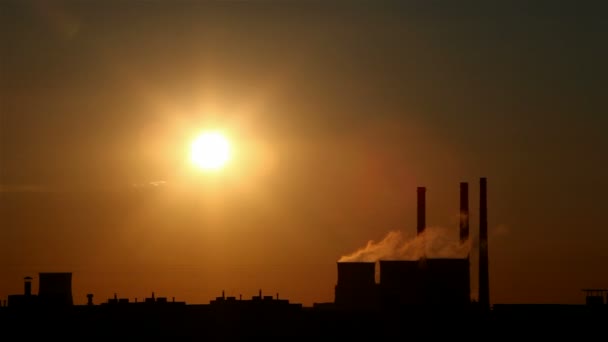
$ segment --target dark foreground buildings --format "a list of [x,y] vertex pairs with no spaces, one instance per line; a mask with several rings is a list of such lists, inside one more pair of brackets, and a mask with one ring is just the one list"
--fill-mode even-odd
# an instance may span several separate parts
[[[9,295],[8,301],[0,301],[0,330],[4,336],[27,336],[32,334],[46,338],[78,339],[117,338],[191,340],[225,340],[278,337],[355,339],[368,338],[383,340],[463,336],[485,338],[497,336],[530,336],[534,332],[544,337],[573,333],[579,338],[603,336],[608,318],[608,290],[587,288],[585,305],[517,305],[495,304],[489,307],[489,286],[486,280],[480,280],[480,286],[487,286],[477,302],[471,301],[469,258],[421,258],[415,260],[381,260],[377,262],[341,262],[337,263],[338,279],[335,289],[335,301],[306,307],[275,296],[264,295],[260,289],[259,295],[246,299],[222,295],[205,304],[194,305],[153,295],[140,301],[115,296],[95,305],[92,293],[87,296],[87,305],[74,305],[72,297],[72,273],[39,273],[38,294],[32,293],[32,278],[25,277],[23,294]],[[468,186],[461,184],[461,209],[460,238],[462,242],[468,240]],[[424,188],[419,188],[418,233],[424,233]],[[483,213],[480,219],[480,228],[487,224]],[[480,263],[480,268],[487,268],[487,263]],[[375,277],[377,267],[379,272],[379,282]]]
[[72,290],[72,273],[64,272],[66,273],[39,273],[39,280],[38,295],[32,293],[31,277],[26,277],[24,283],[24,294],[9,295],[7,306],[12,307],[68,307],[73,305]]

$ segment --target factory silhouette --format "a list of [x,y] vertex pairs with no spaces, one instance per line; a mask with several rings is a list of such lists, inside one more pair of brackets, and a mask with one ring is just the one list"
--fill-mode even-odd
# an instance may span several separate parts
[[[470,280],[470,258],[468,254],[463,258],[427,258],[424,254],[417,260],[379,260],[379,262],[338,262],[338,282],[335,289],[335,306],[350,308],[385,309],[395,310],[400,309],[406,310],[414,306],[427,306],[465,309],[471,307]],[[487,231],[486,178],[480,178],[480,227],[479,298],[478,307],[483,310],[489,310],[488,252]],[[460,186],[460,213],[459,236],[461,245],[469,242],[469,208],[468,183],[462,182]],[[417,187],[417,222],[416,229],[418,236],[423,236],[426,228],[426,187]],[[380,283],[375,284],[376,264],[379,264]]]
[[[251,336],[350,337],[372,334],[377,337],[403,336],[403,330],[408,329],[408,336],[426,334],[428,330],[447,325],[463,328],[473,323],[481,327],[498,331],[516,331],[520,329],[539,329],[546,333],[563,323],[562,329],[578,329],[585,326],[585,332],[601,331],[608,317],[608,289],[584,289],[585,303],[580,305],[490,304],[488,237],[487,180],[483,176],[479,181],[479,265],[471,265],[470,248],[464,257],[445,258],[429,257],[424,254],[415,259],[383,258],[372,261],[338,261],[334,302],[316,303],[311,307],[291,302],[278,294],[267,295],[260,289],[257,296],[249,298],[226,296],[224,292],[206,304],[190,304],[167,297],[157,297],[154,293],[140,301],[115,296],[97,304],[93,294],[88,294],[86,305],[74,305],[72,294],[72,272],[59,273],[43,272],[38,274],[38,294],[32,293],[32,276],[24,277],[24,293],[9,295],[7,300],[0,301],[0,324],[9,329],[26,326],[43,328],[55,332],[60,336],[79,336],[83,334],[112,337],[119,333],[123,336],[216,339]],[[460,182],[460,215],[458,235],[460,245],[470,243],[469,183]],[[426,187],[417,187],[417,234],[423,241],[426,230]],[[471,294],[471,267],[478,267],[478,299],[473,301]]]

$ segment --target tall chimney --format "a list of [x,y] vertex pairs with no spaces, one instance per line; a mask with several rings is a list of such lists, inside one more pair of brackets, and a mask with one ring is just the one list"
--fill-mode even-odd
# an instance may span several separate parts
[[487,213],[487,182],[485,177],[480,178],[480,202],[479,213],[480,217],[479,228],[479,239],[480,243],[479,250],[479,304],[483,310],[489,310],[490,306],[489,289],[489,273],[488,248]]
[[425,201],[425,197],[426,187],[418,187],[417,190],[417,233],[418,235],[424,232],[426,226],[425,217],[425,209],[426,205]]
[[459,228],[460,236],[460,244],[464,243],[468,240],[469,236],[469,209],[468,186],[468,182],[460,182],[460,224]]

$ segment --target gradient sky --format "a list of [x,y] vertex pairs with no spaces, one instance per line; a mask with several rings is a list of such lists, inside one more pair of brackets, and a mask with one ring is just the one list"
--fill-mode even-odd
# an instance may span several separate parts
[[[337,260],[395,229],[409,236],[415,232],[417,186],[427,186],[427,225],[448,228],[457,236],[459,181],[470,181],[472,231],[477,231],[478,178],[488,177],[490,280],[492,303],[584,303],[583,287],[607,288],[608,134],[608,6],[602,1],[403,1],[336,2],[294,1],[1,1],[0,11],[0,298],[23,291],[22,277],[55,270],[73,272],[74,303],[86,303],[85,293],[95,293],[95,303],[117,294],[121,297],[165,296],[202,304],[221,294],[249,297],[261,290],[307,305],[333,300]],[[199,172],[188,163],[188,147],[197,133],[206,128],[222,128],[234,143],[234,160],[223,172],[211,175]]]

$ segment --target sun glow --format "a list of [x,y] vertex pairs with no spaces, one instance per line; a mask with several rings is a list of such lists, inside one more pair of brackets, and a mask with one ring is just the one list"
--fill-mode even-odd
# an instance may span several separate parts
[[191,161],[198,167],[204,170],[217,170],[222,168],[230,160],[231,154],[230,144],[224,135],[218,132],[204,132],[194,140],[191,146]]

